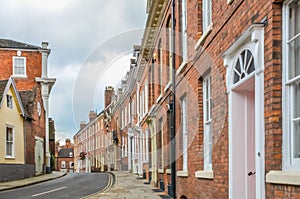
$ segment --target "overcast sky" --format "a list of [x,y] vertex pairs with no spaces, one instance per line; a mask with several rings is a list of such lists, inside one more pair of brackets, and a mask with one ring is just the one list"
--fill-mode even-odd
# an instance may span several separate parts
[[62,142],[67,138],[73,138],[73,136],[78,130],[80,121],[88,121],[88,113],[90,109],[99,112],[103,109],[103,91],[105,86],[110,85],[115,86],[129,68],[129,60],[132,55],[132,49],[134,44],[140,44],[144,27],[146,22],[146,0],[1,0],[0,13],[0,37],[19,41],[35,45],[40,45],[42,41],[48,41],[51,52],[48,63],[49,69],[49,76],[57,78],[56,82],[51,93],[50,102],[50,116],[55,120],[56,128],[56,138]]

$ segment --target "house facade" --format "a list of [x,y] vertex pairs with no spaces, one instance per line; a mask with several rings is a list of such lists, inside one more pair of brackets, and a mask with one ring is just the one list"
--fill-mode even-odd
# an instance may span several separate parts
[[144,34],[135,61],[124,79],[115,99],[109,106],[106,122],[111,129],[115,147],[108,150],[114,155],[112,166],[116,168],[123,168],[123,153],[127,153],[127,165],[129,170],[147,178],[152,185],[177,198],[282,198],[289,197],[299,198],[300,183],[299,168],[299,93],[300,5],[299,0],[272,0],[268,1],[230,0],[224,1],[148,0],[147,5],[148,17]]
[[16,87],[19,93],[24,109],[28,115],[27,120],[25,120],[23,124],[25,145],[24,154],[26,164],[30,166],[31,176],[34,174],[38,175],[43,173],[47,173],[51,172],[50,163],[49,140],[49,99],[51,90],[56,80],[48,77],[48,67],[47,60],[50,53],[47,42],[43,42],[41,47],[23,43],[21,42],[5,39],[0,39],[0,79],[4,80],[12,77],[16,83]]
[[[175,187],[176,198],[268,198],[299,197],[299,168],[297,163],[298,145],[298,105],[299,31],[299,1],[241,1],[235,0],[218,2],[210,1],[148,1],[148,18],[141,48],[141,58],[137,65],[141,75],[139,87],[148,86],[150,89],[148,97],[149,108],[146,116],[151,134],[151,165],[149,171],[152,183],[171,195]],[[172,180],[171,158],[175,151],[176,171],[175,181]],[[176,149],[171,152],[170,135],[174,127]],[[175,77],[175,95],[172,95],[173,85],[171,77]],[[171,111],[175,111],[175,125],[172,124]],[[148,82],[142,79],[146,77],[151,78]],[[139,127],[144,128],[142,119]],[[171,109],[174,102],[175,110]]]
[[58,142],[57,144],[59,145],[56,147],[55,156],[56,164],[55,166],[57,171],[74,173],[74,144],[72,144],[70,139],[66,139],[65,141],[65,145],[61,146],[60,147]]
[[[0,138],[1,143],[0,162],[0,181],[9,181],[21,178],[29,177],[31,174],[28,167],[25,163],[24,150],[25,146],[24,139],[24,131],[23,127],[24,121],[28,116],[25,112],[18,92],[13,78],[8,79],[0,81],[0,127],[3,133],[1,133]],[[11,171],[16,170],[13,172]]]

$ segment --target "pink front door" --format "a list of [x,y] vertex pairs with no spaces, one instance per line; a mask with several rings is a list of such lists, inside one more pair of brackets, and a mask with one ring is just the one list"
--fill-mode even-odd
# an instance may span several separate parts
[[232,195],[234,199],[255,199],[256,191],[256,182],[255,155],[255,100],[254,81],[254,77],[246,81],[234,90],[232,94],[232,162],[232,168],[233,172],[232,179]]

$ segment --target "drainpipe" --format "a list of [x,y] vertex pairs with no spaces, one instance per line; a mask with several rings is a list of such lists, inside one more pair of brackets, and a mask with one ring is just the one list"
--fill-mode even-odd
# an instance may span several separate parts
[[175,77],[175,73],[176,69],[175,64],[175,28],[176,24],[175,15],[175,0],[172,0],[172,49],[172,64],[173,68],[172,73],[172,97],[171,112],[171,125],[172,123],[170,135],[171,143],[171,172],[172,192],[172,197],[175,199],[176,197],[176,148],[175,132],[176,117],[176,113],[175,106],[176,98],[175,91],[176,93]]

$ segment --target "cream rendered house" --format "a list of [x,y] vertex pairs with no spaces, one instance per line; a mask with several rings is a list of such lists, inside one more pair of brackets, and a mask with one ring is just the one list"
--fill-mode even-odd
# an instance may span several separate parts
[[6,172],[2,172],[0,177],[1,181],[7,181],[15,178],[14,174],[9,174],[9,167],[12,165],[19,165],[21,169],[25,165],[24,146],[24,138],[23,121],[26,116],[21,102],[20,97],[15,84],[13,77],[8,80],[4,80],[0,81],[0,144],[0,168],[8,171]]

